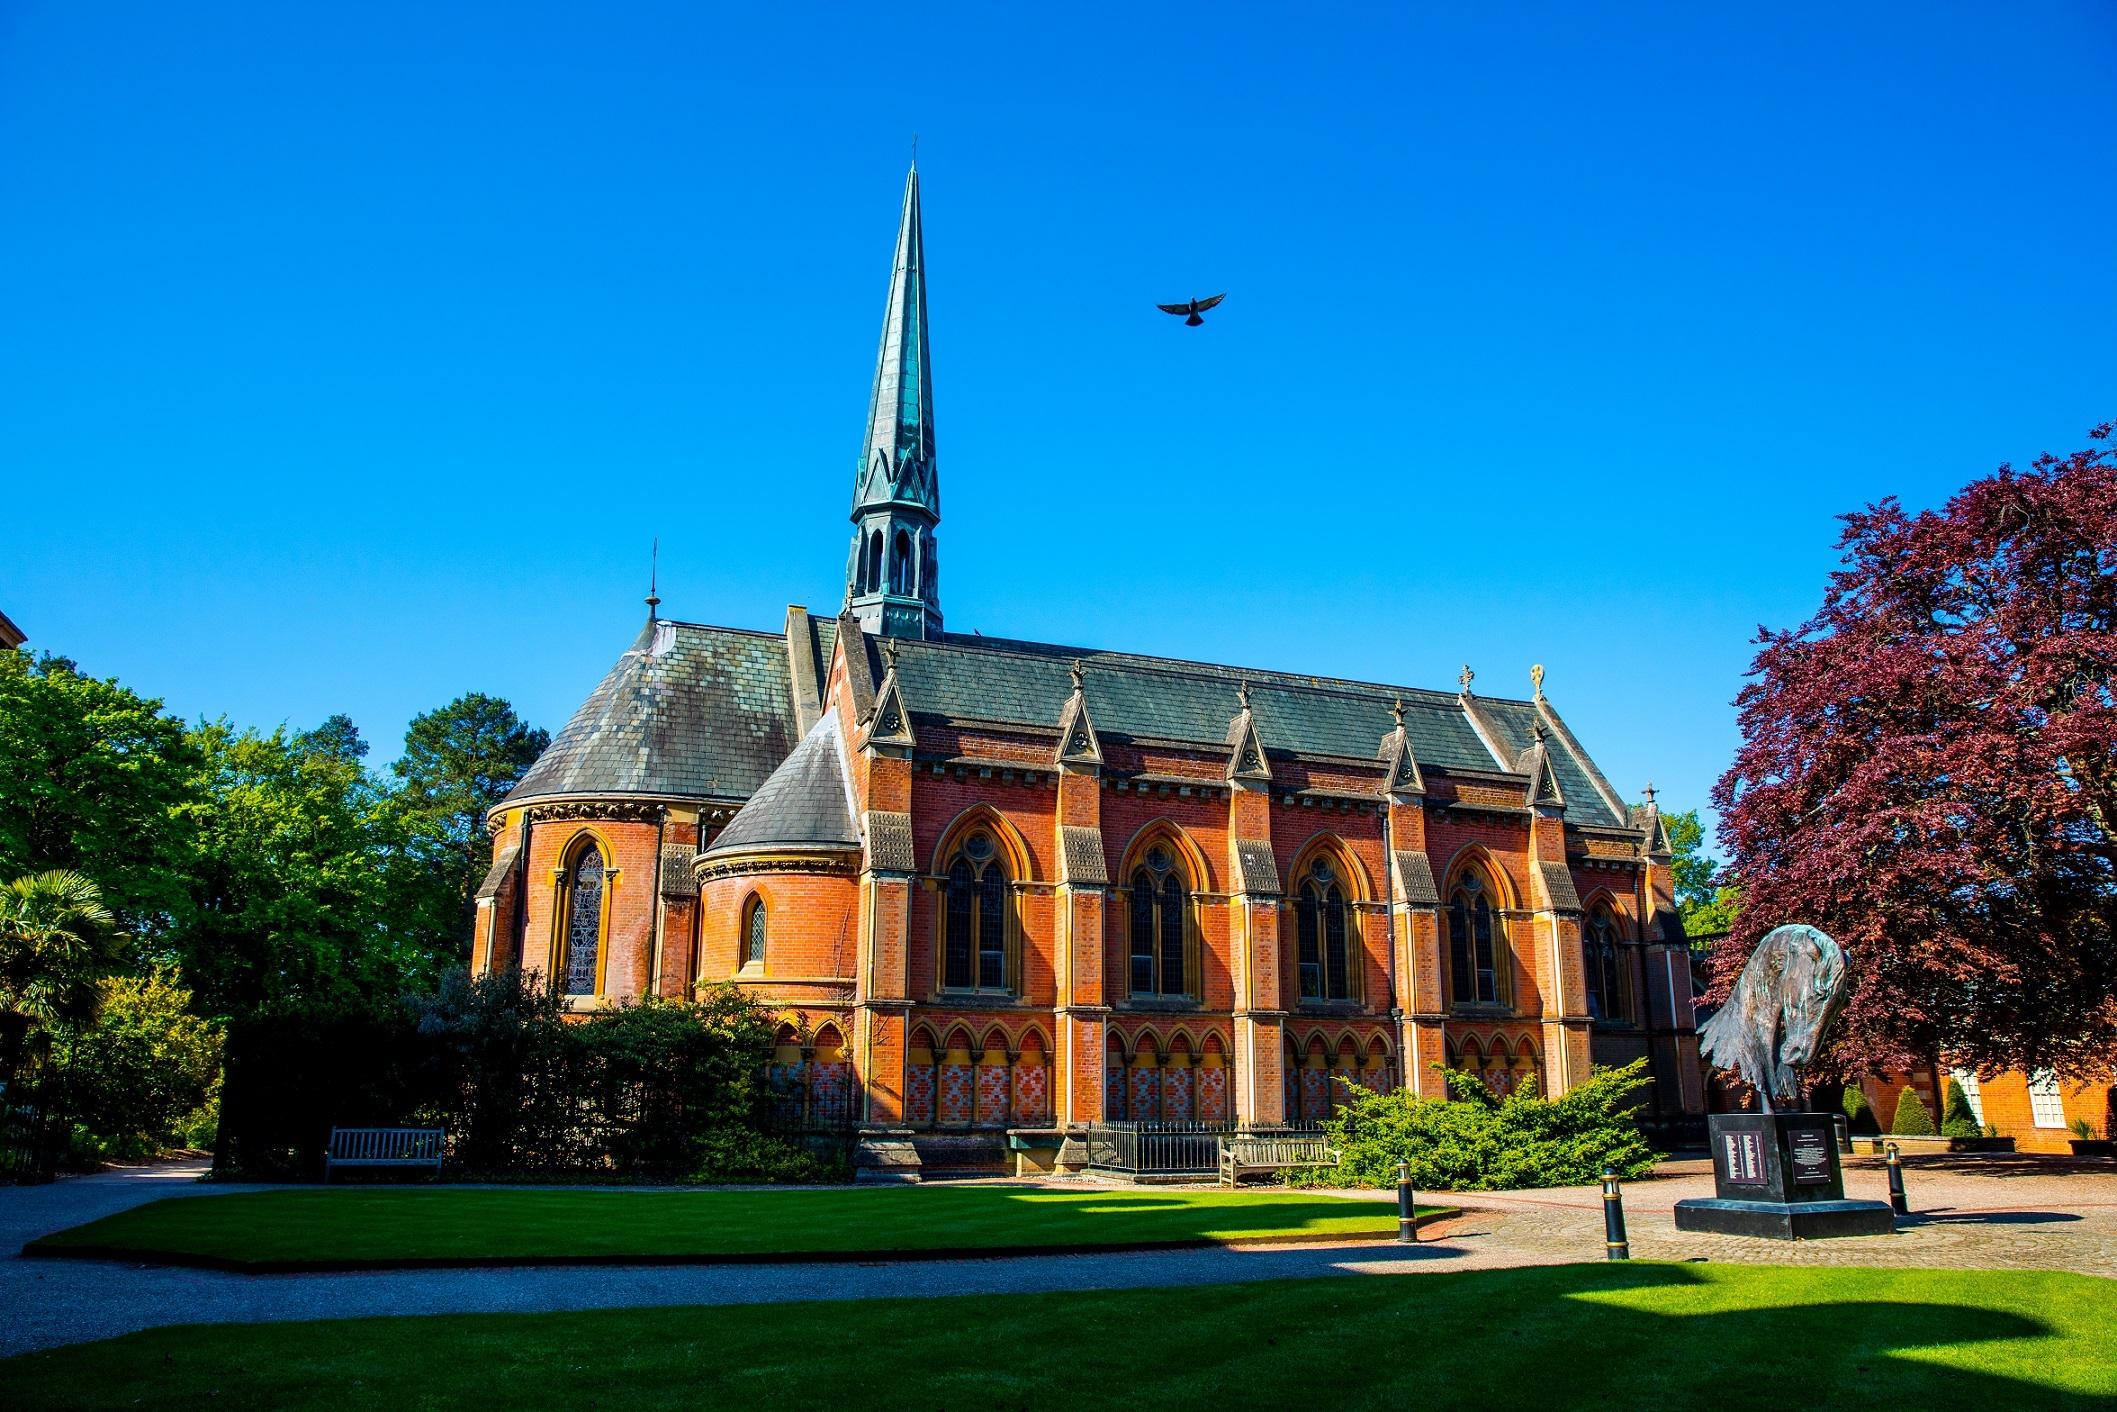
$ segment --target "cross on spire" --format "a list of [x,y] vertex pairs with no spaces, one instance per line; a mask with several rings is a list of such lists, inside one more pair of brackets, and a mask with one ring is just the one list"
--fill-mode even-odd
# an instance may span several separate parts
[[1458,680],[1462,695],[1470,695],[1470,688],[1475,674],[1466,662],[1459,675]]

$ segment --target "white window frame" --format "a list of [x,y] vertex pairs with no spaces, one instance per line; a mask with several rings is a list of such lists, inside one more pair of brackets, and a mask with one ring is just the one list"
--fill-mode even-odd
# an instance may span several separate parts
[[2039,1128],[2055,1128],[2062,1129],[2066,1127],[2062,1095],[2057,1077],[2053,1071],[2047,1069],[2033,1072],[2028,1076],[2028,1088],[2033,1124]]

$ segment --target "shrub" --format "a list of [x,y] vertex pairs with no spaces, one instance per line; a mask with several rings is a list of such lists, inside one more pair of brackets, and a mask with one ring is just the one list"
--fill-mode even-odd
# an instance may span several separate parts
[[69,1147],[76,1166],[107,1160],[138,1160],[174,1145],[188,1145],[201,1113],[216,1106],[221,1078],[223,1036],[220,1030],[190,1012],[191,996],[168,970],[157,970],[145,976],[104,978],[99,984],[99,1005],[95,1021],[59,1041],[59,1058],[67,1077],[74,1138]]
[[1902,1136],[1935,1136],[1935,1128],[1928,1110],[1916,1091],[1907,1087],[1899,1099],[1891,1127],[1891,1134]]
[[434,996],[379,1005],[369,1013],[245,1022],[230,1038],[227,1111],[216,1151],[216,1172],[247,1177],[312,1175],[318,1167],[331,1126],[439,1126],[448,1131],[450,1174],[486,1178],[577,1177],[644,1180],[812,1181],[830,1179],[835,1169],[768,1133],[770,1097],[765,1078],[775,1028],[768,1013],[739,991],[718,986],[691,1002],[653,999],[584,1017],[568,1018],[547,986],[514,972],[485,977],[449,976]]
[[1857,1136],[1878,1136],[1880,1132],[1879,1124],[1872,1107],[1857,1081],[1847,1084],[1843,1091],[1842,1106],[1847,1115],[1850,1134]]
[[1638,1090],[1648,1083],[1643,1059],[1619,1068],[1600,1070],[1559,1098],[1545,1099],[1531,1085],[1503,1099],[1495,1099],[1476,1076],[1443,1070],[1449,1099],[1419,1098],[1404,1090],[1386,1093],[1353,1092],[1345,1109],[1324,1124],[1332,1145],[1343,1152],[1341,1164],[1321,1177],[1331,1185],[1376,1187],[1394,1184],[1396,1163],[1408,1161],[1416,1188],[1459,1191],[1578,1185],[1599,1180],[1606,1164],[1628,1179],[1647,1174],[1658,1158],[1641,1135],[1632,1116]]
[[1949,1137],[1979,1137],[1984,1135],[1984,1130],[1971,1107],[1964,1089],[1959,1081],[1951,1078],[1946,1088],[1940,1134]]

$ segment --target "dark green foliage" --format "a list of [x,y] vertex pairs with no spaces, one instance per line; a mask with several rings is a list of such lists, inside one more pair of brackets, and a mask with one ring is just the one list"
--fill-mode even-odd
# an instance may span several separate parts
[[548,988],[513,973],[474,979],[451,972],[436,996],[302,1021],[270,1016],[232,1028],[218,1170],[227,1177],[306,1176],[320,1170],[323,1145],[332,1126],[439,1126],[449,1130],[451,1174],[489,1178],[560,1177],[663,1180],[820,1180],[833,1172],[767,1129],[769,1096],[764,1079],[774,1029],[764,1010],[732,988],[714,988],[695,1003],[653,1000],[569,1022]]
[[166,969],[141,977],[112,977],[101,982],[101,1001],[94,1023],[61,1038],[56,1059],[66,1074],[77,1158],[138,1158],[204,1136],[210,1144],[220,1079],[222,1036],[219,1029],[189,1012],[190,996]]
[[1402,1090],[1386,1093],[1351,1092],[1347,1106],[1324,1126],[1344,1160],[1324,1178],[1332,1185],[1367,1187],[1394,1185],[1396,1163],[1409,1161],[1415,1189],[1451,1191],[1494,1190],[1583,1184],[1599,1180],[1606,1164],[1627,1178],[1645,1175],[1657,1160],[1631,1116],[1637,1092],[1649,1082],[1644,1059],[1618,1068],[1602,1069],[1558,1099],[1545,1099],[1529,1088],[1498,1101],[1474,1075],[1445,1071],[1450,1099],[1424,1099]]
[[194,731],[193,742],[206,768],[204,797],[178,810],[196,843],[189,865],[190,919],[170,941],[201,1013],[218,1017],[356,1011],[369,997],[432,983],[444,960],[422,938],[397,925],[399,871],[393,864],[405,845],[388,797],[356,761],[305,749],[283,730],[264,735],[215,723]]
[[180,720],[163,713],[160,701],[144,698],[114,681],[85,676],[66,658],[0,651],[0,880],[62,868],[79,872],[96,882],[124,932],[143,937],[158,936],[181,917],[188,901],[185,878],[191,843],[181,807],[198,798],[197,757]]
[[347,763],[356,763],[365,759],[370,748],[349,716],[339,713],[329,717],[318,727],[294,736],[295,748],[305,754],[314,754]]
[[1951,1078],[1946,1088],[1940,1133],[1949,1137],[1978,1137],[1983,1135],[1983,1129],[1970,1105],[1965,1091],[1959,1081]]
[[1891,1134],[1903,1136],[1934,1136],[1936,1132],[1930,1113],[1916,1091],[1907,1087],[1900,1097],[1891,1127]]
[[423,921],[444,939],[440,947],[455,961],[469,958],[475,887],[491,863],[492,843],[482,824],[485,812],[511,790],[549,744],[548,732],[523,723],[506,700],[473,692],[413,719],[406,733],[404,753],[391,768],[399,783],[393,797],[404,819],[408,861],[418,870],[417,899]]
[[1850,1133],[1855,1136],[1878,1136],[1880,1132],[1879,1121],[1858,1082],[1848,1082],[1843,1091],[1842,1106],[1847,1116]]

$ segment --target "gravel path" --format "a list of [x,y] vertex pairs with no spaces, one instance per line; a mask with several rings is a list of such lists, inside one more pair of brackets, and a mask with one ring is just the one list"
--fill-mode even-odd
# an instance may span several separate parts
[[[1403,1274],[1602,1259],[1601,1198],[1595,1187],[1548,1191],[1430,1198],[1465,1207],[1465,1215],[1427,1233],[1427,1244],[1406,1248],[1380,1242],[908,1262],[864,1261],[776,1266],[594,1267],[415,1271],[263,1276],[97,1262],[0,1259],[0,1355],[180,1322],[248,1322],[403,1314],[532,1312],[600,1308],[1176,1286],[1315,1276]],[[1773,1263],[2060,1268],[2117,1276],[2117,1168],[2038,1161],[1996,1164],[1987,1159],[1937,1160],[1910,1173],[1915,1217],[1897,1236],[1791,1243],[1681,1234],[1673,1229],[1671,1209],[1679,1197],[1710,1193],[1711,1179],[1692,1164],[1674,1164],[1664,1178],[1627,1187],[1626,1206],[1635,1258]],[[0,1189],[0,1248],[12,1252],[26,1239],[176,1192],[216,1195],[250,1187],[194,1186],[198,1165],[170,1164],[72,1179],[44,1187]],[[1849,1196],[1880,1196],[1881,1169],[1856,1163],[1848,1172]],[[1347,1199],[1389,1200],[1389,1193],[1364,1193]]]

